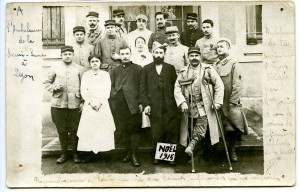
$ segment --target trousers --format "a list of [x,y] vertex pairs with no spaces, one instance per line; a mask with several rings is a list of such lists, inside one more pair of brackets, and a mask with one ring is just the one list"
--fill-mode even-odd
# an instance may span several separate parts
[[69,142],[71,147],[73,151],[73,152],[77,152],[77,147],[78,141],[77,132],[80,119],[81,113],[77,107],[77,109],[59,108],[51,107],[51,114],[53,122],[55,125],[59,136],[59,140],[60,142],[62,154],[66,154],[67,152]]
[[126,150],[130,153],[136,153],[139,146],[140,135],[142,122],[142,113],[138,113],[132,114],[131,113],[122,90],[120,90],[117,94],[114,100],[114,102],[116,109],[116,120],[118,121],[118,125],[123,139]]
[[178,133],[177,120],[176,116],[169,116],[168,114],[164,113],[163,113],[162,117],[150,117],[150,119],[152,134],[153,150],[155,151],[157,143],[159,142],[166,143],[177,144],[178,138]]

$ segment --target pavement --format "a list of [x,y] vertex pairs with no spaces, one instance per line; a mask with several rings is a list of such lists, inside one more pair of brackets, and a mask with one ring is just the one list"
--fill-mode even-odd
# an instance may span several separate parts
[[[178,150],[175,160],[176,160],[176,166],[170,166],[167,161],[163,161],[158,165],[153,165],[153,155],[149,152],[143,151],[137,154],[141,163],[141,167],[133,167],[130,162],[126,163],[121,162],[122,157],[126,154],[122,152],[118,153],[112,151],[103,153],[98,153],[93,161],[89,163],[74,164],[72,159],[63,164],[56,164],[56,160],[60,155],[48,155],[42,157],[42,173],[46,175],[50,174],[77,173],[141,173],[145,174],[168,173],[191,173],[191,166],[188,162],[190,158],[184,154],[183,150]],[[250,151],[246,150],[238,150],[237,153],[240,161],[232,163],[233,171],[229,171],[229,168],[226,156],[223,150],[217,150],[211,158],[206,162],[199,154],[195,156],[195,167],[196,173],[206,173],[210,174],[234,172],[245,174],[264,174],[264,164],[263,151],[259,150]]]

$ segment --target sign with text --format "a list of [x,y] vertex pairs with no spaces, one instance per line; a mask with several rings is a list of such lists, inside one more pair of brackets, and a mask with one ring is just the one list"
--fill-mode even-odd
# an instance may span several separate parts
[[155,159],[169,161],[173,161],[175,160],[176,144],[162,143],[157,143],[156,151],[155,155]]

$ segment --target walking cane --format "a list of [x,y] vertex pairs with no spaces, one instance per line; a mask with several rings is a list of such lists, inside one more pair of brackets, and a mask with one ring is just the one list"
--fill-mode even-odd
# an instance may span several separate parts
[[[209,87],[209,83],[207,83],[207,87],[209,91],[210,98],[212,102],[213,107],[216,117],[218,125],[219,131],[220,129],[221,136],[223,141],[226,154],[229,166],[229,170],[231,171],[233,170],[230,159],[228,151],[226,142],[225,137],[223,132],[223,128],[221,120],[220,122],[220,117],[219,117],[217,109],[216,109],[214,100],[211,92]],[[205,77],[206,69],[208,68],[205,68],[204,75]],[[209,77],[210,79],[210,75],[208,72]]]
[[[194,78],[190,78],[192,79],[180,80],[179,83],[182,87],[183,86],[192,85],[192,84],[194,80]],[[190,126],[191,131],[189,132],[188,130],[188,138],[190,144],[191,140],[191,139],[193,135],[193,117],[191,117],[191,128]],[[192,173],[195,173],[194,159],[193,154],[192,152],[191,159],[192,169]],[[185,123],[186,121],[188,125],[188,114],[189,113],[185,112],[184,113]],[[192,108],[192,95],[191,97],[190,104],[190,108]],[[192,86],[191,88],[191,96],[192,94]],[[186,87],[184,88],[189,88],[187,87]]]
[[[190,141],[189,141],[190,143],[193,136],[193,118],[191,115],[191,124],[190,128],[191,130]],[[191,157],[192,171],[192,173],[195,173],[194,159],[193,154],[192,152]],[[190,105],[190,109],[192,109],[193,99],[193,93],[192,84],[190,85],[191,89],[191,98]]]

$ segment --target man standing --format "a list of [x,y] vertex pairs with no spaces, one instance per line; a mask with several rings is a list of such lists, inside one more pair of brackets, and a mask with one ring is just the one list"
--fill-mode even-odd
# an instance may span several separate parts
[[108,65],[106,70],[110,73],[113,69],[121,64],[119,53],[120,47],[124,46],[128,46],[124,39],[117,36],[116,31],[116,25],[115,20],[106,20],[105,23],[106,36],[105,38],[100,40],[95,46],[95,53],[101,55],[103,63]]
[[[201,63],[200,53],[200,49],[195,47],[189,48],[188,57],[190,61],[190,65],[187,66],[180,70],[177,80],[176,80],[174,93],[177,105],[180,106],[184,116],[189,116],[188,122],[186,122],[186,118],[182,118],[182,124],[180,135],[180,145],[187,146],[187,141],[188,135],[191,131],[190,129],[192,120],[193,118],[193,134],[190,141],[185,151],[187,154],[192,155],[194,149],[196,144],[204,139],[208,129],[209,131],[211,146],[219,142],[219,134],[216,116],[213,109],[209,91],[208,89],[214,90],[214,92],[210,94],[214,95],[214,100],[216,108],[219,109],[223,103],[224,87],[221,78],[213,68],[206,64]],[[212,85],[207,84],[212,82]]]
[[179,36],[180,38],[179,32],[177,26],[166,27],[166,34],[168,41],[168,46],[166,47],[166,51],[164,59],[164,62],[174,65],[175,69],[177,73],[185,66],[189,64],[188,57],[188,47],[187,47],[183,45],[179,42]]
[[155,15],[156,22],[157,28],[156,32],[152,33],[149,39],[148,46],[150,52],[152,52],[152,50],[154,42],[157,42],[164,45],[167,45],[167,40],[165,32],[166,32],[166,29],[167,15],[162,13],[163,12],[157,12]]
[[116,29],[117,35],[118,37],[126,39],[127,33],[128,33],[125,26],[125,14],[124,10],[117,9],[119,10],[113,10],[113,20],[115,20],[116,25]]
[[[231,45],[231,41],[226,38],[220,38],[217,44],[218,45],[217,49],[219,57],[219,61],[214,65],[214,67],[218,73],[219,73],[224,84],[225,89],[224,96],[224,103],[222,107],[222,118],[225,129],[227,133],[227,138],[229,150],[229,154],[232,161],[234,162],[238,161],[238,157],[235,150],[236,146],[236,141],[239,135],[244,132],[244,120],[241,115],[232,116],[229,111],[240,111],[240,100],[242,93],[242,77],[239,64],[230,54]],[[241,114],[240,112],[236,114]]]
[[[80,108],[79,110],[81,104],[80,85],[83,68],[79,65],[71,61],[74,55],[74,51],[72,46],[63,46],[61,49],[61,56],[63,62],[59,63],[57,66],[53,66],[53,70],[49,72],[47,80],[44,80],[45,88],[52,93],[51,106],[51,111],[52,119],[57,129],[62,152],[60,158],[56,161],[59,165],[67,161],[67,154],[68,144],[70,142],[73,152],[74,163],[81,163],[77,153],[77,144],[78,142],[77,131],[80,118]],[[68,142],[68,134],[70,141]]]
[[201,58],[203,63],[210,64],[212,65],[213,64],[218,60],[217,47],[217,42],[218,38],[214,36],[213,30],[214,26],[214,24],[212,20],[208,19],[202,22],[202,27],[204,35],[205,36],[198,40],[197,41],[195,46],[199,48],[200,48],[201,54]]
[[146,15],[140,14],[136,16],[136,19],[137,29],[131,32],[127,35],[127,42],[129,46],[131,49],[135,48],[135,42],[137,37],[143,37],[146,41],[146,45],[148,45],[149,39],[151,35],[153,32],[149,30],[146,28],[147,26],[148,19]]
[[87,24],[88,30],[87,35],[88,41],[91,45],[95,45],[98,41],[104,37],[105,35],[102,29],[100,28],[99,23],[99,14],[96,12],[90,11],[86,17]]
[[136,64],[134,64],[130,61],[131,53],[131,49],[128,47],[120,47],[120,56],[122,64],[114,69],[111,74],[111,78],[112,82],[111,87],[111,98],[112,98],[117,111],[116,115],[124,142],[127,154],[122,161],[125,162],[132,160],[132,165],[135,167],[141,166],[136,156],[137,151],[139,144],[139,132],[141,129],[141,123],[142,118],[141,113],[143,108],[140,102],[139,95],[140,78],[142,67]]
[[74,50],[74,54],[73,61],[78,64],[84,67],[85,71],[86,71],[92,68],[91,67],[88,61],[88,57],[93,54],[94,47],[88,43],[85,39],[85,28],[82,26],[77,26],[73,28],[73,35],[75,39],[75,41],[72,45]]
[[[159,47],[154,47],[153,53],[154,61],[153,63],[147,65],[142,69],[141,82],[140,89],[141,87],[141,97],[142,103],[144,107],[145,113],[150,116],[150,120],[152,132],[153,149],[155,150],[158,142],[162,142],[174,144],[177,144],[177,134],[178,134],[176,122],[177,122],[176,113],[177,115],[177,109],[175,100],[174,95],[174,86],[176,79],[176,74],[175,67],[171,65],[164,62],[165,46],[161,46]],[[152,164],[157,164],[160,162],[156,158]],[[175,165],[175,161],[171,161],[170,165]]]
[[188,47],[195,47],[196,41],[204,36],[203,31],[199,28],[198,23],[198,15],[195,13],[187,13],[187,18],[186,16],[188,29],[186,31],[182,32],[181,37],[180,35],[180,40],[182,44]]

